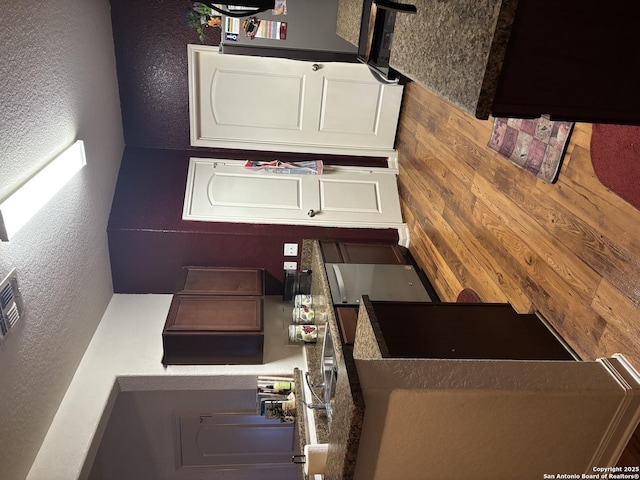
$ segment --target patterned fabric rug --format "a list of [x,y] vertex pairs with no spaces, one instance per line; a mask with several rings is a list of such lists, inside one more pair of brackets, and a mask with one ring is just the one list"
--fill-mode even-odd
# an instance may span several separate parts
[[573,125],[573,122],[553,121],[545,117],[534,119],[495,118],[491,136],[488,146],[521,168],[531,173],[547,183],[554,183],[557,179]]
[[594,124],[592,133],[590,149],[592,162],[596,175],[602,184],[636,208],[640,210],[640,126],[609,125],[603,124]]

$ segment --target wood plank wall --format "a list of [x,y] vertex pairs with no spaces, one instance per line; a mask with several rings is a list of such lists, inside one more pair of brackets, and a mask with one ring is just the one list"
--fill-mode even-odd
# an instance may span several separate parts
[[[487,147],[494,119],[483,121],[463,112],[416,83],[406,85],[397,139],[400,167],[399,184],[403,214],[411,232],[410,251],[426,272],[443,301],[454,301],[463,288],[473,288],[485,302],[509,302],[520,312],[540,311],[585,361],[622,353],[640,371],[640,212],[604,187],[595,176],[590,159],[591,124],[575,124],[557,183],[550,185],[519,169]],[[633,465],[640,464],[638,430],[621,461]]]

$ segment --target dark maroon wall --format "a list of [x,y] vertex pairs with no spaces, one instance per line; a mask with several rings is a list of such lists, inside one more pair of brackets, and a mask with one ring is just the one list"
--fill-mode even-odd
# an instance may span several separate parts
[[[219,149],[194,148],[190,146],[189,129],[187,44],[201,44],[195,30],[186,25],[185,15],[192,2],[185,0],[110,0],[116,62],[125,141],[126,145],[159,149],[188,149],[207,152],[222,152],[226,158],[235,153]],[[385,159],[365,157],[330,156],[324,155],[325,162],[351,165],[386,166]],[[262,155],[258,158],[307,159],[308,155],[279,153]],[[220,30],[208,27],[206,44],[215,45],[220,43]],[[236,152],[246,158],[254,158],[251,152]]]
[[[189,130],[187,45],[200,43],[194,28],[186,26],[185,15],[192,2],[185,0],[110,0],[112,23],[124,136],[126,145],[158,149],[188,149],[215,155],[221,154],[223,158],[284,159],[294,160],[309,159],[307,154],[281,153],[260,153],[232,150],[190,147]],[[323,155],[326,163],[386,167],[386,161],[380,158]],[[207,28],[206,44],[217,45],[220,41],[219,29]]]
[[[351,240],[397,242],[396,230],[345,229],[312,227],[193,222],[182,221],[181,217],[189,156],[265,160],[321,159],[328,164],[386,166],[386,160],[378,158],[318,155],[193,148],[189,144],[187,43],[200,43],[194,30],[186,26],[184,16],[191,3],[185,0],[111,0],[115,52],[126,148],[122,163],[108,227],[108,232],[114,290],[119,293],[172,293],[182,265],[243,266],[263,267],[267,269],[266,291],[271,294],[281,293],[284,274],[282,248],[284,242],[300,242],[304,238],[334,238]],[[211,34],[206,43],[217,44],[220,39]]]
[[283,257],[283,243],[288,242],[301,243],[304,238],[315,238],[388,243],[397,243],[397,231],[392,229],[373,230],[280,225],[268,225],[187,221],[181,220],[189,158],[193,151],[184,151],[127,147],[123,158],[108,227],[108,233],[114,289],[115,293],[173,293],[181,267],[187,265],[260,267],[267,270],[266,289],[268,294],[281,294],[284,276],[283,261],[295,259]]
[[[185,13],[191,2],[183,0],[110,0],[115,51],[125,138],[126,144],[156,148],[168,148],[181,149],[189,147],[188,87],[186,44],[199,42],[195,29],[186,27]],[[210,43],[215,43],[213,38]]]

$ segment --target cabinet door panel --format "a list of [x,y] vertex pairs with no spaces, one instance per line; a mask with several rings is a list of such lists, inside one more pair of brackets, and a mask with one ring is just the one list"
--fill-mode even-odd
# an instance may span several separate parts
[[355,307],[336,307],[335,310],[340,326],[342,342],[347,345],[353,345],[355,340],[355,335],[357,324],[358,309]]
[[343,261],[342,255],[341,255],[338,242],[332,241],[320,241],[320,245],[324,261],[324,262],[329,263],[342,263]]
[[259,296],[264,295],[264,269],[246,268],[208,267],[202,267],[190,266],[184,267],[182,276],[177,291],[183,294],[235,295],[248,295]]
[[237,296],[183,295],[176,294],[173,299],[162,335],[164,351],[163,364],[255,364],[262,363],[264,338],[263,331],[263,297]]
[[339,247],[343,258],[344,263],[384,264],[406,264],[407,262],[404,258],[397,245],[387,244],[372,244],[358,243],[340,242]]
[[398,245],[392,244],[384,244],[353,242],[320,241],[325,263],[349,263],[372,264],[409,264]]
[[188,295],[175,295],[171,305],[165,329],[175,331],[262,331],[262,298],[256,297],[210,296]]

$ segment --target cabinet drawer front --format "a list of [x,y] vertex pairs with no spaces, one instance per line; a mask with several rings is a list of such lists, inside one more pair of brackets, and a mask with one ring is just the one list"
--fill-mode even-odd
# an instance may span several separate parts
[[225,333],[219,334],[198,332],[175,332],[167,331],[163,334],[164,364],[185,365],[243,364],[263,364],[263,347],[264,339],[262,333]]
[[174,295],[165,326],[165,331],[190,331],[237,332],[241,331],[252,332],[261,332],[263,327],[262,315],[263,309],[263,302],[261,297],[182,295]]

